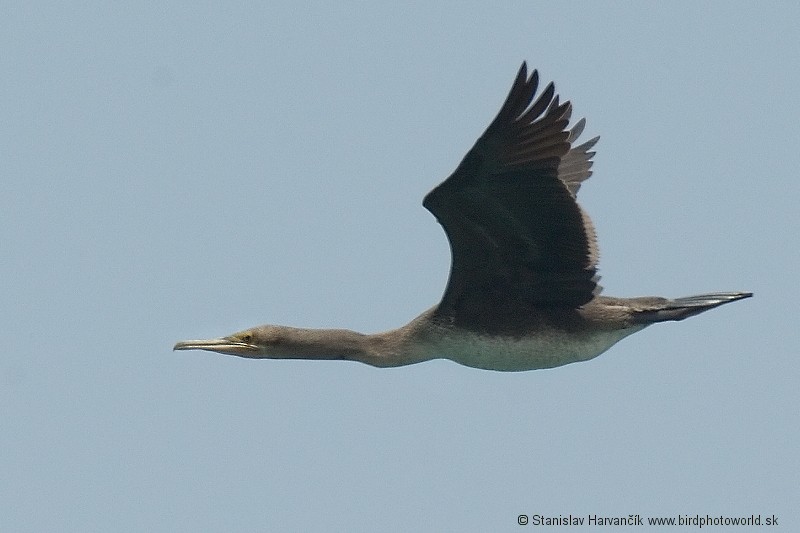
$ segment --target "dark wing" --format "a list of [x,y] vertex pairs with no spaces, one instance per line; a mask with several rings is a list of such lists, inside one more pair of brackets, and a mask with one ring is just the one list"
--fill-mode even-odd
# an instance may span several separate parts
[[453,174],[425,197],[423,204],[442,224],[451,244],[452,262],[449,280],[441,302],[435,311],[435,317],[461,327],[478,331],[513,330],[524,326],[537,309],[550,308],[574,309],[590,301],[599,290],[596,275],[597,252],[594,230],[588,217],[574,200],[581,183],[590,176],[595,138],[575,148],[570,147],[584,128],[583,119],[569,131],[570,102],[560,104],[551,82],[531,105],[538,85],[538,73],[534,70],[529,78],[524,62],[499,114],[468,153]]

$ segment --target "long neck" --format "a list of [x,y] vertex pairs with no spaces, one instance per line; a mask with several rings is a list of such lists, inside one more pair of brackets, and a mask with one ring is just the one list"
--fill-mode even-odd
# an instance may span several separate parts
[[418,362],[424,359],[412,356],[415,351],[405,328],[369,335],[342,329],[311,329],[286,327],[282,332],[280,341],[262,355],[267,358],[323,360],[353,360],[380,367],[394,367]]
[[[313,329],[284,327],[280,339],[274,347],[276,357],[296,359],[335,360],[360,360],[365,357],[368,350],[367,341],[367,336],[350,330],[334,329]],[[266,357],[273,357],[271,353]]]

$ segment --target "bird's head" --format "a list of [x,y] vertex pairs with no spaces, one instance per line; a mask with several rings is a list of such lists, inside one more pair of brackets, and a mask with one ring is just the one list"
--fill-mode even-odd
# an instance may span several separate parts
[[279,355],[286,338],[284,330],[288,328],[280,326],[265,325],[244,330],[221,338],[202,340],[189,340],[176,343],[173,350],[204,350],[247,358],[253,358],[274,357]]

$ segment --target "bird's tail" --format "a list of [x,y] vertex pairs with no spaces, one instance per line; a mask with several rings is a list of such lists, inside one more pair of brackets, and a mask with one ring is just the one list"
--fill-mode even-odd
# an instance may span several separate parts
[[753,293],[747,292],[719,292],[685,297],[674,299],[666,299],[648,306],[634,313],[634,320],[639,323],[648,324],[657,322],[682,320],[730,302],[751,297]]

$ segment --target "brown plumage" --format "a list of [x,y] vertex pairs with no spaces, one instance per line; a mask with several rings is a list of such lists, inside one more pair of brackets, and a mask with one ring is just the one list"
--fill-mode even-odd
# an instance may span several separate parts
[[536,70],[529,76],[524,62],[500,111],[453,173],[425,197],[423,204],[443,226],[451,246],[452,261],[449,279],[440,303],[399,329],[367,336],[347,330],[322,330],[266,325],[218,339],[178,342],[175,350],[202,349],[252,358],[336,359],[361,361],[378,367],[397,366],[443,357],[473,367],[510,371],[552,367],[593,358],[623,338],[655,322],[680,320],[726,303],[752,296],[745,292],[714,293],[671,300],[657,297],[617,298],[599,296],[596,235],[590,219],[577,203],[576,196],[582,182],[591,176],[593,149],[598,137],[573,147],[586,125],[583,119],[570,128],[571,103],[560,103],[551,82],[534,101],[539,79]]

